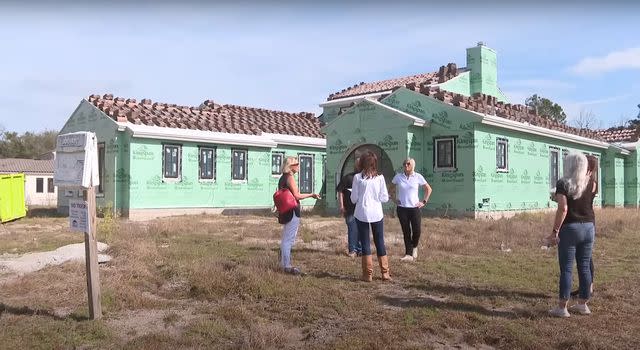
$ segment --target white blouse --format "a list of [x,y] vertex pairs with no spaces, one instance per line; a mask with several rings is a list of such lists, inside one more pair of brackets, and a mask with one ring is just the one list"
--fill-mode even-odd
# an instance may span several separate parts
[[397,206],[408,208],[415,208],[420,201],[419,196],[419,187],[427,184],[427,182],[422,175],[414,171],[408,178],[404,173],[397,173],[391,182],[396,185],[396,197],[400,202]]
[[360,221],[369,223],[381,221],[383,217],[382,203],[387,202],[389,198],[384,176],[380,175],[372,178],[363,179],[361,172],[354,176],[350,199],[356,206],[354,214],[355,218]]

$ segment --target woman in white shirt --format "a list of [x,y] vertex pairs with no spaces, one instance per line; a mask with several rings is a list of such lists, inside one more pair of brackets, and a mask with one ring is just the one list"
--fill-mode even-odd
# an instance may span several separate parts
[[[412,261],[417,258],[417,250],[421,232],[421,208],[425,206],[429,199],[432,189],[423,176],[415,171],[415,160],[411,158],[407,158],[403,163],[403,172],[396,174],[392,181],[396,188],[396,193],[397,215],[403,232],[405,247],[405,256],[399,260],[403,261]],[[424,196],[422,200],[419,199],[419,188],[424,186]]]
[[377,156],[372,152],[367,152],[361,159],[361,164],[362,172],[354,176],[350,199],[356,206],[354,214],[358,228],[358,237],[362,245],[362,279],[368,282],[372,281],[373,266],[370,243],[369,226],[372,228],[374,242],[382,275],[382,279],[386,281],[391,279],[389,272],[388,258],[386,252],[384,241],[383,216],[382,203],[387,202],[389,198],[384,177],[383,175],[378,174],[377,165]]

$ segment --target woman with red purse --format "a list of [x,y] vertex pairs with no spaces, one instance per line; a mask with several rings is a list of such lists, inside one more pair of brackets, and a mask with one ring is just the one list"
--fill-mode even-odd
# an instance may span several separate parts
[[297,206],[283,213],[279,213],[278,222],[284,225],[283,229],[281,245],[280,246],[281,261],[280,263],[285,273],[297,275],[301,274],[301,269],[291,266],[291,250],[294,244],[300,222],[300,205],[299,201],[303,199],[310,198],[320,199],[321,198],[317,193],[307,194],[300,194],[294,175],[299,172],[299,163],[297,157],[287,157],[283,164],[282,171],[282,175],[279,180],[278,185],[278,191],[287,187],[297,202]]

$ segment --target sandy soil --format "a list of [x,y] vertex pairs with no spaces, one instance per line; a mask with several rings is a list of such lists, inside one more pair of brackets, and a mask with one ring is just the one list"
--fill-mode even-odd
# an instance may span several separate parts
[[[84,261],[85,257],[85,250],[84,243],[77,243],[63,246],[52,251],[44,252],[30,253],[21,255],[17,254],[4,254],[0,255],[0,272],[21,275],[37,271],[51,265],[59,265],[72,260]],[[110,261],[111,257],[104,254],[98,254],[98,263]],[[104,252],[108,247],[106,243],[98,242],[98,252]]]

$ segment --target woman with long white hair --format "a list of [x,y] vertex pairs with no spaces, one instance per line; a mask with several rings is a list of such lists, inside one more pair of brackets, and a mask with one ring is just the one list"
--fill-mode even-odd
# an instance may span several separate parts
[[593,170],[589,170],[587,158],[583,153],[571,152],[564,158],[564,175],[556,184],[556,199],[558,204],[552,232],[547,238],[549,242],[558,244],[558,257],[560,270],[558,306],[549,311],[552,316],[561,317],[570,317],[567,306],[570,295],[572,280],[572,268],[574,257],[577,263],[579,279],[579,297],[577,303],[571,307],[571,311],[586,315],[591,313],[587,305],[590,296],[591,278],[590,263],[595,235],[595,217],[592,204],[598,187],[592,176]]

